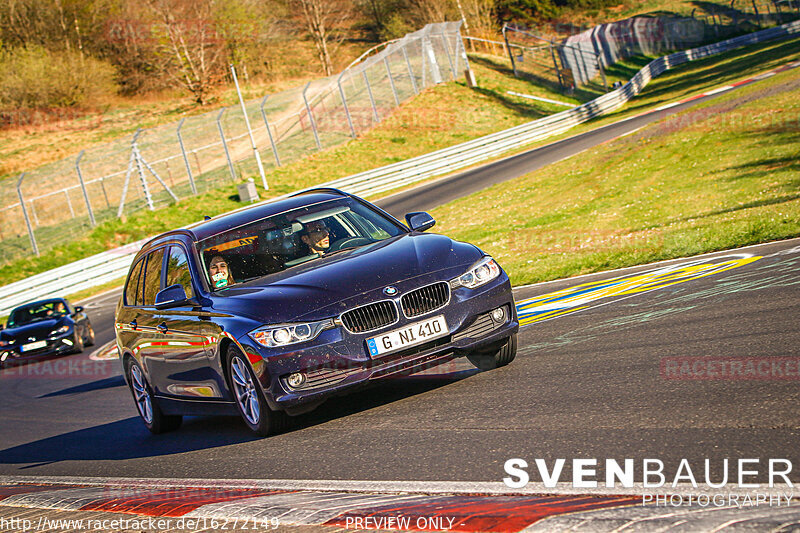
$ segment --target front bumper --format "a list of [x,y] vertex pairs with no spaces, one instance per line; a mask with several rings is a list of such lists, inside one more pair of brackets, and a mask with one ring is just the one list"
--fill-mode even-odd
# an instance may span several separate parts
[[[330,397],[379,379],[412,374],[444,363],[454,358],[485,350],[497,348],[519,328],[509,280],[503,272],[501,277],[484,287],[469,289],[462,287],[453,289],[449,303],[443,307],[412,319],[401,318],[399,322],[383,329],[362,334],[349,334],[341,327],[326,331],[309,344],[291,352],[266,355],[248,338],[239,339],[253,362],[253,367],[261,382],[267,401],[273,409],[302,412],[304,406],[315,406]],[[399,351],[380,356],[370,357],[366,344],[366,339],[437,315],[443,315],[448,325],[449,335]],[[295,388],[289,386],[286,379],[291,373],[302,372],[307,378],[302,385]],[[491,318],[491,311],[501,307],[506,311],[504,319],[499,322]]]
[[0,348],[0,363],[5,366],[19,362],[28,361],[51,356],[69,353],[74,349],[73,334],[70,330],[67,334],[52,338],[45,339],[47,343],[44,347],[29,351],[22,352],[20,345],[9,346]]

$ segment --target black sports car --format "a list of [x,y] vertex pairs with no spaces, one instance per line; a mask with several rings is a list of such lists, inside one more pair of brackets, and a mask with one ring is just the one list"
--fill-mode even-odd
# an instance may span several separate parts
[[382,378],[412,373],[464,355],[482,369],[508,364],[515,357],[518,322],[508,277],[496,262],[476,247],[441,235],[422,233],[435,224],[428,213],[406,214],[407,226],[368,202],[334,189],[318,189],[249,208],[164,234],[149,241],[134,259],[115,317],[116,338],[127,381],[144,424],[155,434],[178,427],[184,414],[240,414],[250,429],[262,436],[282,429],[287,414],[305,413],[333,395]]
[[95,335],[88,317],[81,306],[72,307],[66,299],[55,298],[33,302],[16,308],[9,315],[6,327],[0,331],[0,365],[4,366],[16,362],[56,355],[81,352],[84,347],[94,345]]

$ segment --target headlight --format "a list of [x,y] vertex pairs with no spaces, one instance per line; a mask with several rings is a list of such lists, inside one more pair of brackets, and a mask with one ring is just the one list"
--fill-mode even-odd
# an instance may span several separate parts
[[70,326],[66,325],[63,326],[50,332],[50,336],[54,336],[68,332],[70,330]]
[[334,326],[333,319],[327,319],[322,321],[306,323],[287,324],[277,325],[267,325],[259,328],[249,333],[250,337],[264,347],[272,348],[311,340],[315,338],[324,330]]
[[9,341],[1,340],[0,341],[0,347],[3,347],[13,345],[15,341],[13,339]]
[[482,259],[461,276],[451,281],[451,287],[463,286],[469,288],[475,288],[485,284],[498,277],[501,271],[499,266],[493,258],[487,256]]

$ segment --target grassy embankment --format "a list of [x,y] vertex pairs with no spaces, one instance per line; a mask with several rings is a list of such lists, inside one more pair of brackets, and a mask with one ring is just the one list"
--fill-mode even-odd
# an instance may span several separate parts
[[[473,61],[481,84],[480,91],[472,91],[459,82],[434,88],[406,104],[379,127],[358,140],[277,170],[268,177],[273,193],[277,194],[410,157],[521,123],[559,110],[533,101],[517,99],[506,94],[507,90],[546,96],[541,90],[523,81],[507,77],[504,66],[487,61]],[[185,200],[179,204],[153,213],[143,212],[122,221],[111,222],[97,228],[83,240],[59,248],[45,257],[16,262],[7,270],[9,282],[109,248],[198,220],[205,214],[214,215],[239,207],[232,185],[216,192]],[[778,44],[753,47],[745,51],[686,65],[653,81],[629,107],[635,110],[615,113],[617,117],[684,96],[690,93],[763,70],[797,55],[797,45]],[[595,268],[590,265],[557,269],[548,266],[543,272],[532,272],[533,267],[512,268],[517,284]],[[616,66],[614,76],[624,80],[648,60],[640,58]],[[439,214],[444,230],[460,238],[476,240],[490,250],[483,237],[449,230],[456,226],[447,219],[451,216]],[[604,262],[596,261],[597,268],[609,267],[613,262]],[[543,171],[549,175],[562,173],[551,167]],[[627,264],[632,258],[625,256],[614,260]],[[582,196],[572,197],[572,203],[581,204]],[[563,191],[556,194],[569,201]],[[501,250],[495,252],[502,260],[504,256]],[[559,238],[570,239],[565,232]],[[525,225],[526,216],[518,219]],[[609,173],[621,174],[613,169]]]
[[727,95],[557,164],[466,197],[432,211],[442,233],[474,243],[495,256],[508,271],[515,285],[708,252],[800,235],[800,98],[800,69],[795,69]]

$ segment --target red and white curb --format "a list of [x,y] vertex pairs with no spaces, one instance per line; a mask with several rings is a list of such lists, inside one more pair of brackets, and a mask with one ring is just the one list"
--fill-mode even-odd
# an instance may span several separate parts
[[[664,497],[661,505],[644,504],[641,491],[635,490],[628,495],[605,494],[603,490],[585,495],[571,489],[562,494],[530,493],[499,494],[501,483],[326,482],[205,480],[151,480],[82,478],[0,477],[0,518],[4,507],[67,511],[101,511],[128,515],[192,519],[232,523],[269,524],[284,526],[319,526],[322,531],[328,528],[428,531],[491,532],[508,533],[542,531],[628,531],[678,528],[685,531],[791,531],[800,527],[800,503],[791,492],[776,494],[773,502],[751,500],[746,506],[744,494],[738,494],[734,503],[726,491],[723,505],[711,505],[711,501],[696,499],[689,503],[690,489],[675,491],[683,503],[677,506],[675,498]],[[461,486],[459,493],[436,492]],[[325,486],[349,488],[345,490],[319,490]],[[472,493],[462,491],[481,488],[489,489]],[[384,491],[370,490],[381,486],[387,487]],[[531,490],[542,488],[534,484]]]

